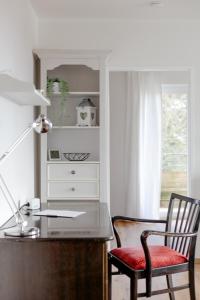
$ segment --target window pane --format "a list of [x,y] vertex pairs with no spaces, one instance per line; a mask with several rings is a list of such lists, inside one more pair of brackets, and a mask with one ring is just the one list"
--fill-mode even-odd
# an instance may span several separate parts
[[187,141],[187,111],[188,95],[186,85],[184,89],[177,89],[175,84],[168,89],[163,87],[162,98],[162,175],[161,198],[161,207],[168,207],[168,203],[171,193],[174,192],[185,195],[187,194],[187,162],[188,158]]

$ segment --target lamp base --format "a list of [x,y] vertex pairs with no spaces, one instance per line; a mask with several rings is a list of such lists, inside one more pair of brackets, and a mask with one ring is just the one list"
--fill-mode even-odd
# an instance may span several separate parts
[[39,228],[35,227],[24,227],[23,229],[20,227],[15,228],[17,229],[13,229],[6,231],[4,231],[4,235],[6,236],[15,237],[23,237],[34,236],[34,237],[38,236],[40,231]]

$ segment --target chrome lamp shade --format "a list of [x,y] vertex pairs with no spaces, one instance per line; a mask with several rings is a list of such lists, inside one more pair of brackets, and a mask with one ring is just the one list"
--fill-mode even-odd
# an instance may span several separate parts
[[35,132],[39,134],[48,133],[52,128],[52,124],[50,120],[46,118],[47,117],[43,114],[42,114],[33,122],[32,127],[35,131]]

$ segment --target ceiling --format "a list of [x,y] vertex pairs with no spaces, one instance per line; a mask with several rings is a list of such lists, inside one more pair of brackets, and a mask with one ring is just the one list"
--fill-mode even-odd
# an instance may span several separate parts
[[[175,19],[196,20],[200,19],[200,0],[30,0],[32,6],[39,18],[44,19],[78,19],[76,18],[85,19],[133,19],[139,20],[170,19]],[[162,5],[151,5],[151,1],[160,1]]]

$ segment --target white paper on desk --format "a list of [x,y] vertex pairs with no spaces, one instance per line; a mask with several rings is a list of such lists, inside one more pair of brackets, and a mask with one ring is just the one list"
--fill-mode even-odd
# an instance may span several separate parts
[[46,217],[50,216],[61,217],[69,218],[73,218],[86,213],[86,212],[73,211],[65,210],[56,210],[49,209],[41,211],[40,211],[36,213],[33,214],[36,216],[48,216]]

